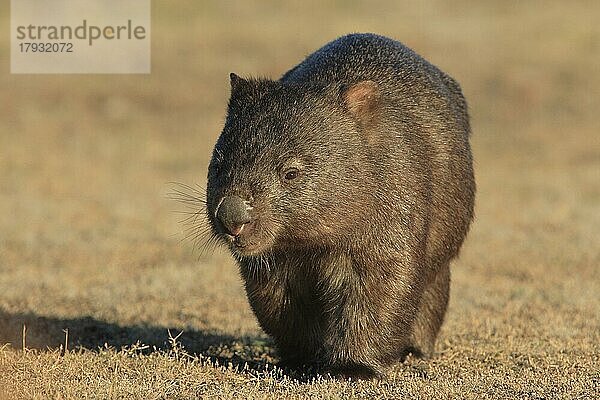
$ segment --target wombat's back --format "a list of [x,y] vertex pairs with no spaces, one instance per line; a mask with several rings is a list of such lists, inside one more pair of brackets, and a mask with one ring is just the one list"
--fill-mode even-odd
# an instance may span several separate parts
[[454,80],[406,46],[399,42],[389,38],[374,34],[350,34],[337,39],[327,44],[309,56],[301,63],[283,75],[280,81],[303,83],[309,82],[332,83],[336,82],[349,84],[365,80],[372,80],[381,85],[383,89],[392,92],[399,91],[416,95],[424,95],[423,90],[427,87],[446,86],[435,88],[448,91],[448,94],[464,106],[465,102],[459,86]]

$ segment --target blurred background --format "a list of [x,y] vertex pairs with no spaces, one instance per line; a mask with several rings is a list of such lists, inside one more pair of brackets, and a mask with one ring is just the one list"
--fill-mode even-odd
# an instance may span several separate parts
[[[29,324],[28,345],[35,347],[56,346],[64,340],[63,328],[70,327],[72,343],[94,347],[106,342],[118,345],[142,340],[161,344],[168,328],[185,329],[183,340],[199,352],[225,338],[263,337],[247,304],[235,266],[223,250],[200,254],[184,236],[178,204],[167,199],[171,181],[204,186],[211,150],[223,124],[229,91],[229,75],[278,77],[324,43],[349,32],[376,32],[403,42],[459,81],[470,106],[478,190],[475,222],[459,260],[454,264],[451,308],[439,343],[440,349],[475,338],[492,347],[510,338],[514,346],[547,353],[548,349],[534,346],[540,341],[588,354],[598,350],[600,299],[600,118],[600,1],[487,1],[334,1],[328,2],[306,1],[152,1],[152,73],[148,75],[9,75],[9,40],[7,28],[0,37],[0,342],[20,343],[23,323]],[[9,23],[9,5],[2,3],[0,14],[3,28]]]

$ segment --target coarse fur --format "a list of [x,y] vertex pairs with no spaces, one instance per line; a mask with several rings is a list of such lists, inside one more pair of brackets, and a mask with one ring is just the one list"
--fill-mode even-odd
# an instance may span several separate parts
[[[449,301],[450,261],[457,256],[473,216],[475,188],[469,139],[470,129],[466,103],[458,83],[397,41],[373,34],[351,34],[328,43],[276,81],[265,79],[243,79],[231,74],[232,90],[224,129],[215,147],[208,174],[207,212],[214,234],[227,244],[238,262],[251,306],[263,330],[274,338],[283,361],[289,365],[315,365],[345,376],[371,377],[383,375],[388,367],[409,353],[430,356]],[[230,235],[216,215],[220,204],[227,195],[244,200],[251,218],[240,234]]]

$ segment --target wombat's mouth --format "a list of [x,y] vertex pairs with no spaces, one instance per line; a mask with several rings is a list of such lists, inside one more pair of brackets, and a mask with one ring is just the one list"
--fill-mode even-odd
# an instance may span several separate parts
[[268,251],[272,246],[272,241],[270,237],[262,237],[256,227],[256,221],[252,221],[249,223],[244,225],[236,235],[231,234],[223,231],[219,234],[230,248],[234,255],[245,256],[243,257],[260,255]]
[[251,241],[247,238],[241,236],[231,237],[232,236],[227,234],[230,247],[232,251],[236,254],[240,256],[254,256],[259,255],[267,251],[270,247],[270,245],[262,241]]

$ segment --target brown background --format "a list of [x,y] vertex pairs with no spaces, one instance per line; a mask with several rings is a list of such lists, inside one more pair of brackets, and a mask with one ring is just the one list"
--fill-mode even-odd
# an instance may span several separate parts
[[[12,343],[0,349],[0,385],[10,397],[99,398],[187,398],[212,394],[230,397],[338,397],[419,395],[426,397],[590,397],[599,390],[600,340],[600,54],[600,2],[421,1],[248,2],[154,1],[151,75],[9,75],[9,29],[0,34],[0,343]],[[322,380],[303,382],[270,367],[276,358],[269,340],[261,333],[247,304],[235,266],[224,251],[200,254],[184,236],[177,211],[181,206],[167,199],[171,181],[204,186],[211,148],[222,126],[228,92],[228,74],[277,77],[328,40],[352,31],[372,31],[398,39],[459,80],[471,108],[478,191],[475,223],[459,260],[454,263],[451,304],[433,361],[412,361],[399,367],[389,381],[353,383]],[[168,344],[168,327],[185,347],[186,353]],[[64,328],[69,330],[70,352],[55,350],[65,339]],[[8,6],[0,8],[2,26],[9,26]],[[23,324],[27,325],[26,352],[21,352]],[[131,349],[138,340],[158,349]]]

